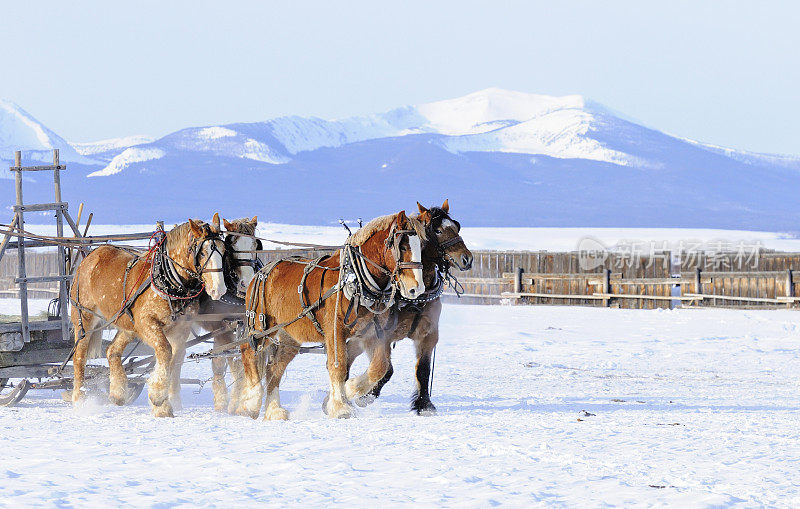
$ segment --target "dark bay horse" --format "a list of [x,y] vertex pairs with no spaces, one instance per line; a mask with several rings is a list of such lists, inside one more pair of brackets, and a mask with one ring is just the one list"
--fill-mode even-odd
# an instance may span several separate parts
[[[281,326],[272,336],[277,341],[260,350],[265,353],[269,351],[269,362],[264,367],[265,355],[258,355],[248,344],[241,347],[246,382],[240,401],[239,413],[256,418],[260,411],[263,393],[261,374],[266,378],[266,420],[287,419],[289,414],[280,404],[279,387],[285,368],[298,352],[301,344],[324,342],[331,388],[325,411],[331,418],[350,417],[352,410],[345,396],[347,365],[346,341],[349,336],[372,323],[372,317],[388,309],[397,293],[406,298],[412,299],[424,291],[421,258],[426,236],[423,224],[402,212],[374,219],[349,238],[346,246],[333,255],[315,260],[286,259],[266,266],[254,279],[247,291],[247,313],[254,330],[269,330]],[[376,379],[382,378],[388,365],[387,358],[374,356]],[[304,314],[311,304],[317,306]]]
[[[416,217],[426,228],[428,241],[422,253],[423,271],[426,292],[415,300],[399,299],[384,318],[372,328],[367,327],[348,340],[348,369],[360,354],[366,352],[371,360],[375,354],[382,355],[391,351],[390,345],[409,336],[414,342],[417,360],[415,371],[417,387],[412,400],[412,410],[425,415],[435,413],[436,409],[430,399],[429,388],[431,365],[431,355],[439,340],[439,320],[442,306],[440,299],[444,275],[450,269],[467,270],[472,267],[473,256],[460,236],[460,224],[449,216],[449,204],[446,199],[441,207],[426,208],[418,203],[419,213]],[[379,381],[368,370],[362,375],[349,379],[346,385],[347,399],[356,399],[356,403],[363,406],[378,397],[382,388],[392,376],[393,369],[390,363],[386,373]]]
[[121,361],[121,354],[130,341],[137,337],[154,349],[155,366],[148,380],[148,394],[153,414],[158,417],[173,416],[173,405],[180,406],[180,369],[174,369],[173,364],[176,358],[182,361],[190,331],[191,319],[197,314],[199,307],[198,297],[205,292],[213,299],[220,299],[226,290],[222,271],[224,244],[220,234],[219,216],[215,213],[212,225],[191,219],[165,233],[147,257],[137,257],[123,249],[111,246],[102,246],[91,252],[78,267],[71,290],[73,309],[71,316],[75,333],[74,375],[73,402],[77,403],[85,397],[82,391],[87,357],[98,357],[102,341],[102,329],[111,324],[118,331],[107,351],[110,373],[110,400],[116,404],[124,404],[127,394],[127,377]]

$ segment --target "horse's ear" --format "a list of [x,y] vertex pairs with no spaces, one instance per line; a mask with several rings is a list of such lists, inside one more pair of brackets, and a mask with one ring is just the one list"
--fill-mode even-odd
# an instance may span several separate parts
[[219,213],[215,213],[212,219],[212,228],[215,232],[219,232],[220,230],[220,220]]
[[445,213],[449,213],[449,207],[448,198],[447,200],[446,198],[441,207],[442,209]]
[[397,214],[396,219],[397,225],[403,228],[407,221],[407,217],[405,211],[403,210]]
[[202,237],[203,235],[202,227],[195,221],[193,219],[189,219],[188,221],[191,233],[196,237]]
[[423,213],[428,212],[428,209],[423,206],[417,201],[417,204],[420,214],[425,214]]
[[228,221],[229,220],[223,218],[223,225],[224,225],[226,230],[228,231],[232,231],[234,227],[234,225]]
[[252,225],[257,226],[258,221],[257,220],[257,216],[253,216],[250,222]]

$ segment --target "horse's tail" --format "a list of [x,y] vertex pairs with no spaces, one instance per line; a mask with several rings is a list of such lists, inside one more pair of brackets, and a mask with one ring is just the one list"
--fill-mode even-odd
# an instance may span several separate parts
[[91,359],[98,358],[102,357],[102,335],[103,337],[102,331],[93,331],[88,333],[86,338],[89,342],[87,354],[87,359]]

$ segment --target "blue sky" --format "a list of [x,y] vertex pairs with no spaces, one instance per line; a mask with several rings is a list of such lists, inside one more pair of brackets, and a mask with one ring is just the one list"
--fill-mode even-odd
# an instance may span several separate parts
[[162,135],[182,127],[264,119],[287,114],[314,115],[329,118],[381,111],[397,106],[455,97],[490,86],[555,95],[582,94],[659,130],[720,145],[758,151],[800,154],[797,122],[800,117],[799,5],[791,2],[596,2],[413,1],[371,2],[294,1],[290,2],[245,1],[93,2],[2,2],[3,25],[0,31],[0,97],[13,100],[63,137],[76,142],[134,134]]

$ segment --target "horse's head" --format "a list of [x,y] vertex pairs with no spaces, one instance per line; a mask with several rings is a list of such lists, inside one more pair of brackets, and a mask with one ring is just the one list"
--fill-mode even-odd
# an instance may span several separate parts
[[412,220],[406,216],[405,211],[401,211],[396,216],[390,227],[386,241],[386,246],[392,255],[385,258],[386,267],[395,274],[395,278],[402,296],[408,299],[414,299],[420,296],[426,289],[423,281],[422,248],[422,239],[420,234],[411,222]]
[[438,249],[438,255],[444,263],[463,271],[471,268],[474,259],[473,255],[464,242],[460,235],[460,223],[449,216],[449,200],[445,200],[441,207],[426,208],[417,202],[419,213],[418,219],[425,225],[431,248]]
[[[237,296],[243,297],[249,285],[260,265],[256,251],[262,250],[262,246],[260,241],[254,237],[257,224],[257,217],[255,216],[251,219],[244,218],[230,221],[223,219],[223,223],[228,233],[225,238],[224,266],[225,283],[229,290],[235,292]],[[235,235],[236,232],[243,235]]]
[[206,293],[214,300],[219,300],[226,292],[226,288],[223,273],[223,256],[225,248],[221,235],[219,214],[215,213],[211,224],[200,221],[189,219],[189,236],[188,241],[189,245],[187,267],[200,277],[204,284]]

